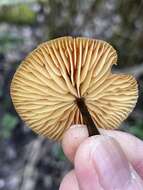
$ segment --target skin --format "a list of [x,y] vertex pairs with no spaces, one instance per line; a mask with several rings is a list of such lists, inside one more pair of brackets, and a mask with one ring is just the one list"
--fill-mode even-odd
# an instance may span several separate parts
[[93,136],[88,138],[88,132],[86,126],[74,125],[65,133],[62,143],[63,150],[68,159],[73,163],[74,169],[67,174],[62,181],[59,190],[143,190],[143,142],[137,138],[129,134],[123,132],[106,130],[100,130],[101,135]]

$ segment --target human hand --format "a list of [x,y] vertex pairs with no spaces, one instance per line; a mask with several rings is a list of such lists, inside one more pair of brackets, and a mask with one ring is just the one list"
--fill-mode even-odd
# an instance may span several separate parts
[[60,190],[143,190],[143,142],[137,138],[129,134],[122,132],[106,130],[102,130],[100,131],[102,135],[88,137],[88,132],[85,126],[77,125],[79,126],[72,126],[65,134],[62,143],[63,149],[65,154],[68,158],[74,165],[74,169],[67,174],[64,178],[60,186]]

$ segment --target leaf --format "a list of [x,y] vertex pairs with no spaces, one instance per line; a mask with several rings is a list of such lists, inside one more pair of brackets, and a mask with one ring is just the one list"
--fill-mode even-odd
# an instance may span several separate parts
[[11,137],[10,136],[12,131],[16,126],[18,123],[18,118],[8,113],[6,113],[2,119],[1,125],[2,123],[3,128],[1,132],[1,136],[5,138]]
[[141,139],[143,139],[143,130],[142,133],[140,132],[141,131],[136,128],[132,128],[130,131],[130,133],[134,134],[136,136]]
[[52,148],[52,154],[55,156],[53,157],[59,158],[57,159],[64,161],[62,160],[66,160],[66,158],[62,149],[58,144],[54,144]]
[[63,161],[67,159],[66,158],[65,156],[62,148],[59,148],[58,154],[58,158]]
[[6,113],[2,119],[1,125],[3,126],[3,130],[12,131],[10,130],[14,129],[18,122],[18,118],[8,113]]
[[143,123],[142,123],[139,125],[133,126],[128,129],[128,133],[129,132],[134,135],[141,139],[143,139]]

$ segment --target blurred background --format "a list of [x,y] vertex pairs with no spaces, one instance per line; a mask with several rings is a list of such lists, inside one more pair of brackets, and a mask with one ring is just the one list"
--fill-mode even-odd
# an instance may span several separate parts
[[132,133],[143,140],[143,51],[143,0],[122,0],[118,1],[114,0],[68,0],[70,1],[61,0],[0,0],[0,190],[57,190],[60,182],[64,174],[72,167],[64,156],[59,144],[48,140],[38,136],[25,126],[18,116],[13,107],[9,93],[10,84],[13,74],[23,58],[40,43],[44,41],[49,40],[56,37],[68,35],[75,36],[83,36],[101,39],[108,41],[117,49],[119,58],[118,63],[114,70],[131,73],[135,76],[138,81],[139,87],[139,99],[136,107],[133,112],[120,128],[123,130]]

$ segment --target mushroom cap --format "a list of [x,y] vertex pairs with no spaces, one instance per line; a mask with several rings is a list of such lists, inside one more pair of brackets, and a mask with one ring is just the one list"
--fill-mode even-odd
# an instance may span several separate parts
[[14,106],[21,117],[27,124],[33,130],[37,133],[45,136],[51,139],[60,140],[67,129],[73,124],[83,124],[83,119],[76,103],[76,98],[84,97],[85,102],[91,115],[93,120],[98,128],[111,129],[118,128],[122,121],[127,118],[128,114],[132,111],[136,103],[138,95],[138,90],[137,83],[133,76],[122,74],[112,74],[111,71],[112,65],[117,63],[117,55],[115,50],[111,45],[104,41],[79,37],[78,38],[66,37],[62,37],[41,44],[25,58],[17,70],[13,78],[11,85],[11,95]]

